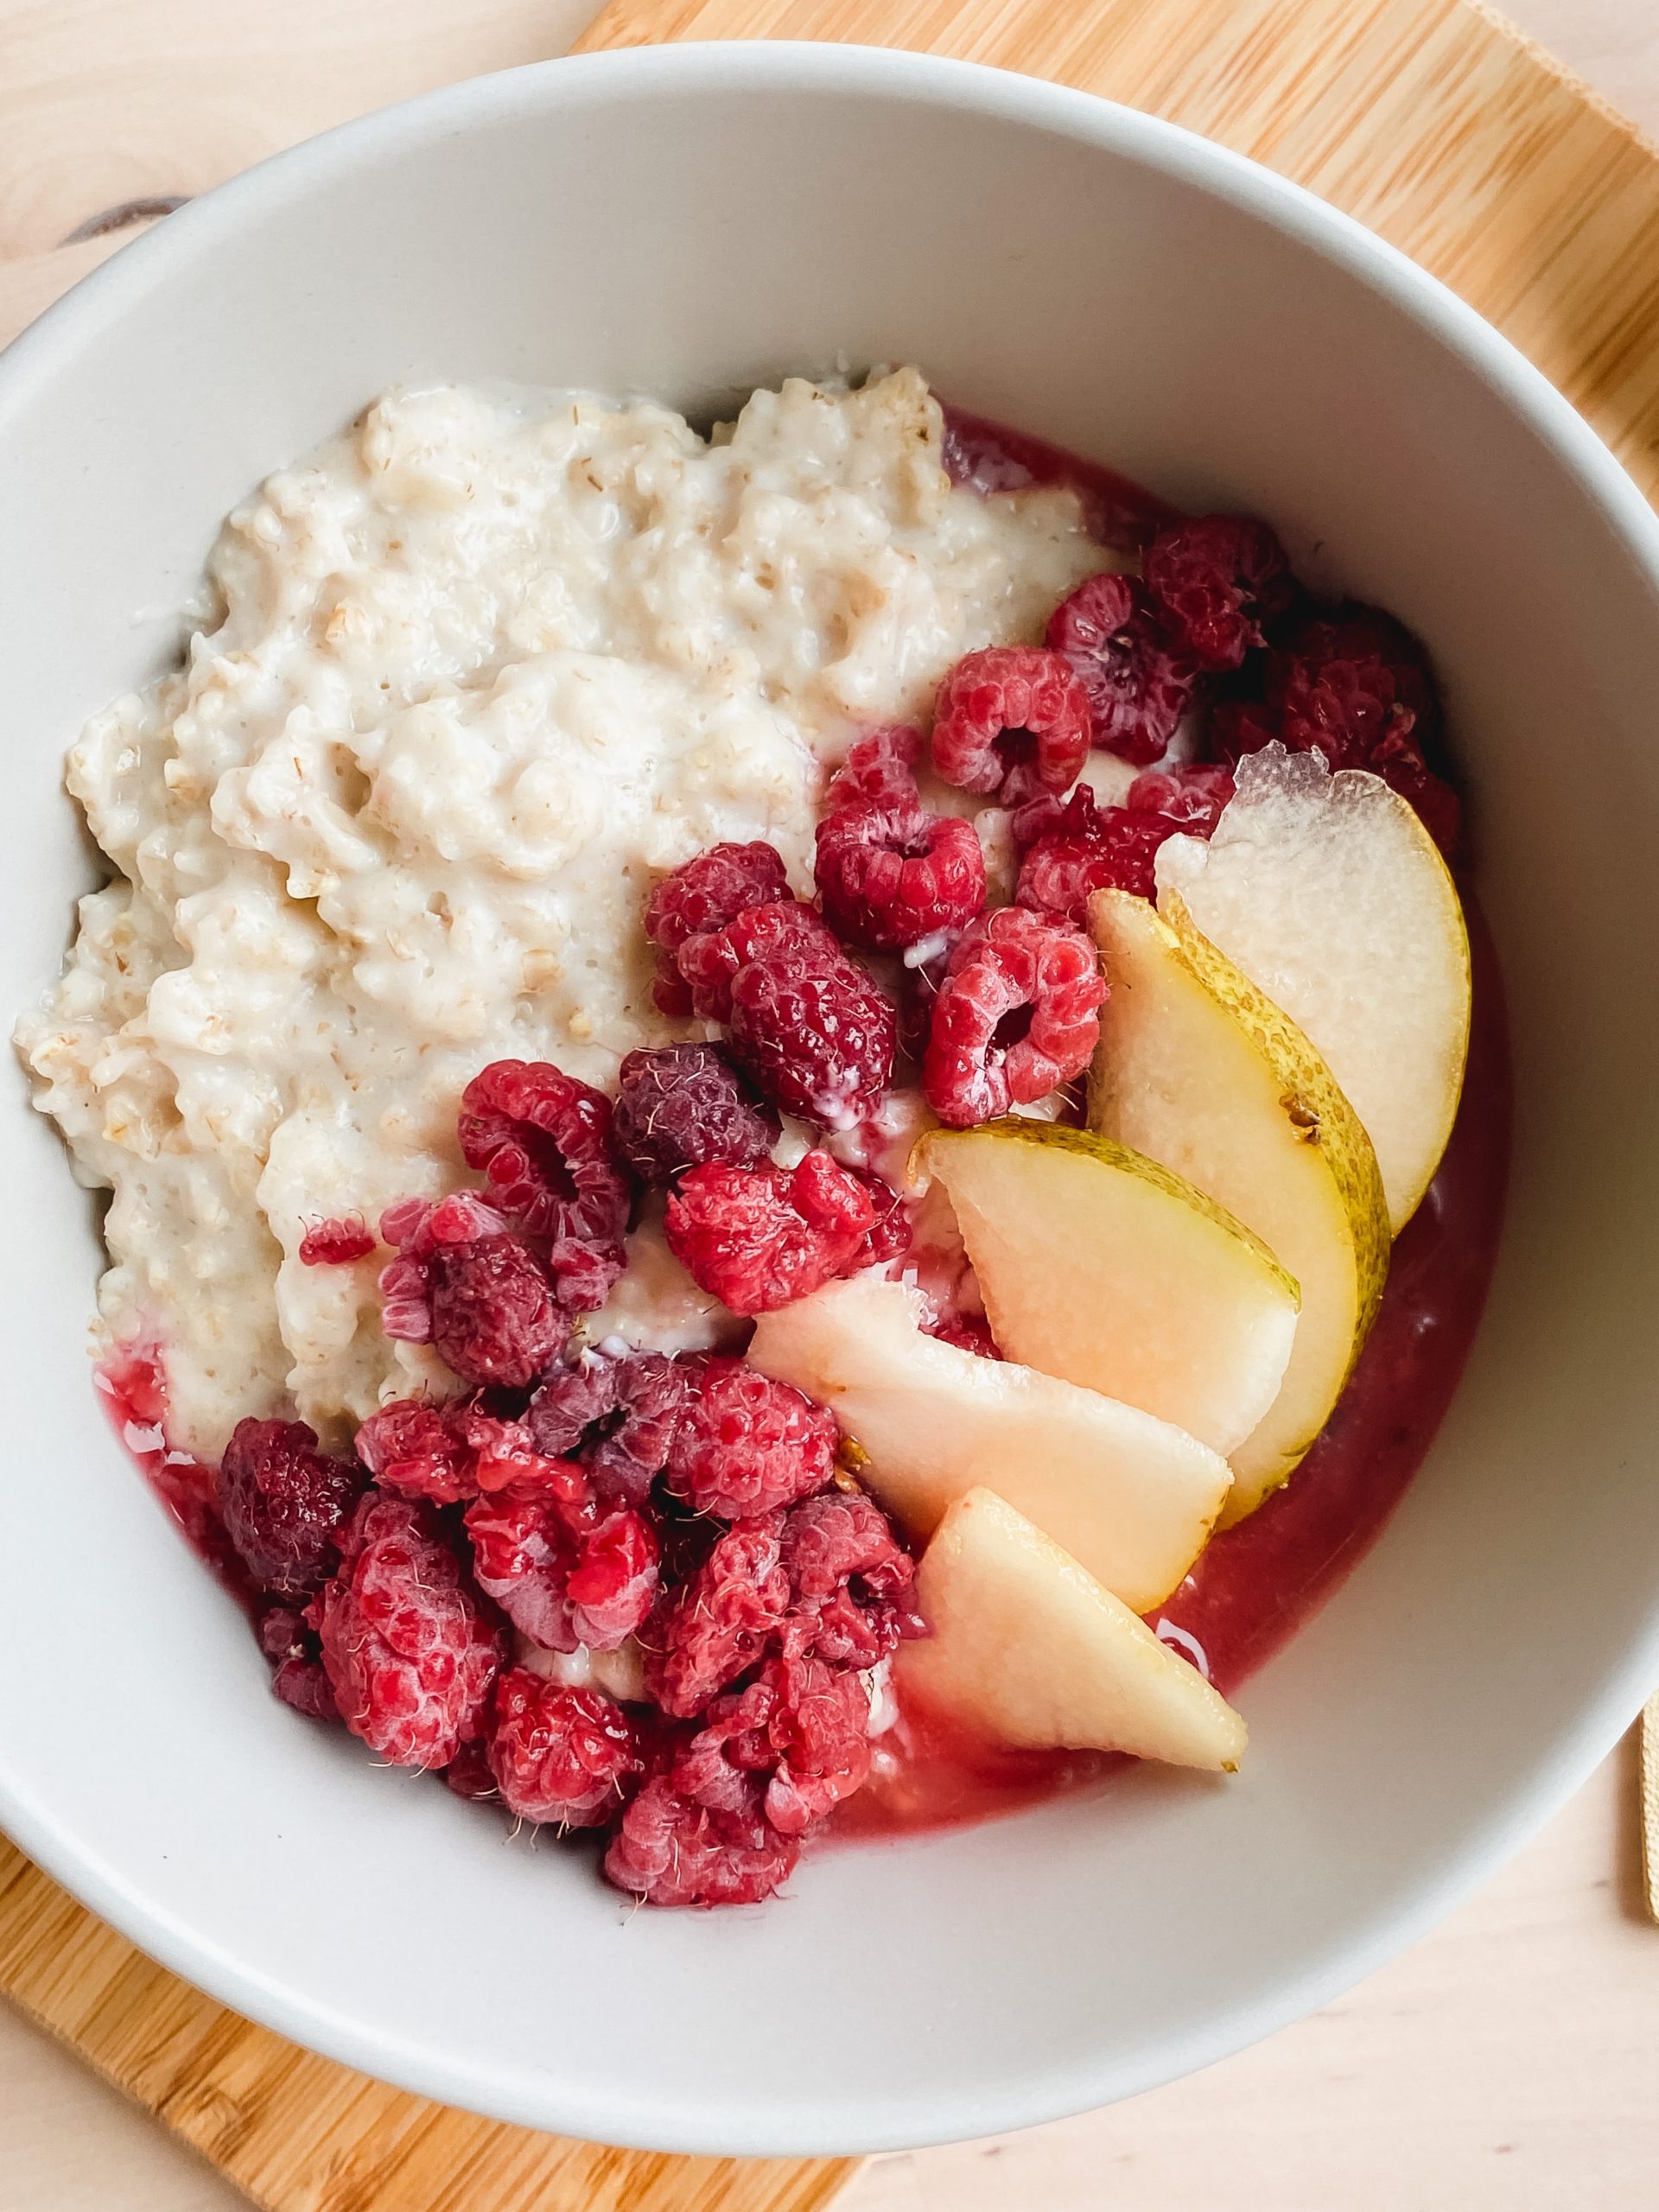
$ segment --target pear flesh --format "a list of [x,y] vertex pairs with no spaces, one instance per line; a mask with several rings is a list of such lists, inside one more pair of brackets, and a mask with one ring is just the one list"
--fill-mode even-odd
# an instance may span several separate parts
[[978,1487],[955,1502],[943,1518],[919,1565],[916,1600],[932,1633],[899,1645],[893,1679],[901,1702],[933,1711],[979,1735],[1022,1748],[1103,1749],[1211,1771],[1236,1770],[1247,1745],[1244,1721],[1199,1673],[1038,1528],[991,1490]]
[[1300,1297],[1296,1284],[1256,1236],[1201,1192],[1147,1157],[1096,1133],[1013,1116],[963,1131],[932,1131],[917,1144],[911,1169],[940,1181],[950,1196],[996,1343],[1005,1356],[1171,1421],[1225,1457],[1251,1433],[1277,1397],[1293,1349]]
[[1322,1057],[1372,1141],[1396,1235],[1420,1203],[1445,1149],[1456,1116],[1467,1052],[1471,1015],[1471,967],[1465,922],[1452,875],[1412,806],[1377,776],[1352,769],[1333,773],[1319,753],[1291,753],[1275,744],[1239,763],[1236,792],[1208,842],[1183,836],[1167,840],[1155,859],[1160,912],[1178,895],[1194,926],[1291,1019]]
[[1299,1283],[1302,1300],[1291,1357],[1278,1396],[1255,1429],[1230,1454],[1234,1479],[1222,1525],[1240,1520],[1287,1478],[1326,1422],[1374,1317],[1385,1279],[1389,1244],[1388,1210],[1375,1156],[1363,1127],[1315,1050],[1293,1023],[1194,929],[1177,894],[1166,918],[1132,894],[1107,890],[1090,900],[1090,921],[1111,984],[1089,1090],[1090,1127],[1158,1160],[1248,1226]]
[[1013,1362],[988,1359],[925,1333],[921,1296],[901,1284],[866,1275],[836,1282],[760,1319],[747,1357],[754,1366],[828,1405],[843,1432],[868,1455],[859,1478],[915,1539],[930,1535],[951,1504],[971,1488],[991,1483],[1136,1613],[1162,1602],[1182,1580],[1216,1523],[1231,1480],[1225,1459],[1181,1430],[1136,1408]]

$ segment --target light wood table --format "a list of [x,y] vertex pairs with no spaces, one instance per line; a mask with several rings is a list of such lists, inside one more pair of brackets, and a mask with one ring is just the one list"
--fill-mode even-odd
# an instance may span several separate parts
[[[1627,1744],[1520,1859],[1438,1931],[1341,2002],[1207,2073],[1104,2113],[994,2142],[874,2161],[844,2198],[849,2212],[1072,2212],[1123,2204],[1175,2212],[1611,2212],[1659,2203],[1659,1934],[1641,1911],[1634,1744]],[[595,11],[591,0],[0,0],[0,341],[120,241],[64,242],[80,225],[121,203],[201,190],[270,150],[350,115],[450,79],[561,52]],[[0,2004],[0,2212],[232,2212],[241,2201],[220,2177]],[[1659,137],[1659,0],[1510,0],[1509,13],[1623,110]]]

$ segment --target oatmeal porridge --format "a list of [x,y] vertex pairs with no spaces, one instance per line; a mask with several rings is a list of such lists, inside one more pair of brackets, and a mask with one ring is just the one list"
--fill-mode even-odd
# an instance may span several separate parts
[[[444,1190],[456,1174],[455,1104],[479,1066],[505,1056],[553,1060],[588,1083],[612,1085],[623,1055],[672,1033],[653,1007],[639,911],[652,881],[719,841],[770,840],[810,893],[812,827],[823,777],[860,726],[920,715],[943,673],[970,646],[1037,639],[1054,602],[1113,557],[1088,537],[1077,494],[1058,486],[987,501],[946,478],[938,404],[908,369],[852,392],[797,382],[760,394],[708,445],[666,409],[562,396],[524,404],[456,387],[387,395],[348,434],[270,481],[230,519],[209,569],[221,619],[194,639],[185,668],[95,719],[72,753],[69,785],[118,874],[84,902],[75,952],[56,998],[18,1028],[42,1107],[60,1122],[83,1179],[111,1191],[102,1322],[111,1341],[158,1330],[176,1442],[214,1459],[239,1417],[287,1404],[335,1442],[383,1400],[441,1380],[429,1351],[382,1337],[374,1263],[316,1270],[298,1259],[308,1226]],[[615,1323],[630,1342],[679,1349],[711,1341],[709,1304],[658,1246],[630,1273]]]

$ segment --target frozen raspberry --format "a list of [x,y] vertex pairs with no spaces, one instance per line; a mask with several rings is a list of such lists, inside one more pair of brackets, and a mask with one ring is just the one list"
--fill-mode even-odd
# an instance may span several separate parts
[[1217,765],[1204,764],[1147,770],[1136,777],[1125,797],[1127,810],[1156,815],[1185,835],[1206,839],[1212,835],[1223,811],[1234,795],[1234,779],[1230,769]]
[[874,1218],[845,1272],[853,1273],[867,1268],[888,1265],[909,1253],[913,1239],[912,1222],[904,1199],[882,1178],[868,1170],[855,1169],[848,1171],[856,1175],[869,1194],[874,1209]]
[[828,925],[810,905],[792,899],[748,908],[725,925],[688,940],[677,954],[681,973],[691,992],[694,1013],[701,1019],[725,1023],[731,1020],[733,982],[740,969],[752,960],[785,953],[819,968],[851,967]]
[[494,1203],[548,1247],[547,1265],[562,1304],[574,1311],[594,1311],[622,1271],[629,1200],[627,1185],[610,1151],[611,1103],[605,1095],[546,1063],[501,1060],[485,1067],[464,1090],[458,1127],[460,1146],[469,1166],[486,1174]]
[[362,1500],[351,1527],[345,1562],[316,1605],[324,1665],[346,1725],[389,1764],[422,1768],[448,1765],[463,1742],[482,1732],[484,1704],[501,1658],[497,1634],[484,1620],[429,1506],[372,1491]]
[[1269,527],[1249,518],[1215,515],[1183,520],[1158,531],[1147,549],[1143,568],[1146,587],[1166,634],[1205,669],[1219,671],[1239,667],[1248,651],[1264,643],[1262,622],[1286,611],[1295,591],[1283,547]]
[[436,1504],[450,1504],[477,1492],[474,1459],[449,1407],[413,1399],[390,1403],[366,1420],[357,1431],[356,1450],[362,1463],[384,1487],[403,1496],[424,1497]]
[[1022,855],[1042,838],[1057,833],[1065,821],[1071,801],[1083,791],[1093,801],[1093,786],[1084,784],[1065,797],[1042,792],[1011,810],[1007,817],[1009,838],[1016,853]]
[[795,1866],[799,1847],[762,1818],[715,1812],[679,1794],[667,1779],[650,1780],[629,1804],[610,1841],[604,1861],[605,1876],[616,1886],[658,1906],[738,1904],[760,1902],[773,1895]]
[[700,1566],[658,1608],[646,1633],[645,1678],[652,1698],[666,1714],[683,1719],[697,1713],[762,1656],[767,1638],[785,1617],[791,1596],[789,1581],[779,1563],[780,1517],[776,1516],[737,1523],[720,1535]]
[[373,1252],[378,1243],[375,1235],[360,1219],[327,1218],[318,1222],[305,1233],[299,1248],[299,1258],[307,1266],[348,1264]]
[[1154,859],[1160,844],[1179,832],[1207,839],[1233,792],[1233,779],[1227,768],[1208,765],[1143,771],[1130,785],[1124,806],[1100,809],[1089,788],[1080,785],[1064,806],[1039,817],[1035,808],[1022,809],[1019,827],[1027,839],[1018,885],[1018,902],[1032,910],[1084,924],[1090,893],[1108,887],[1151,899],[1155,890]]
[[481,1236],[505,1232],[510,1225],[505,1217],[473,1192],[453,1192],[437,1201],[412,1198],[399,1200],[382,1212],[379,1224],[380,1238],[399,1253],[423,1262],[442,1246],[474,1241]]
[[816,877],[826,918],[842,940],[874,950],[901,950],[935,933],[961,930],[984,906],[986,885],[983,850],[970,821],[934,815],[912,804],[888,808],[845,805],[826,815],[817,829]]
[[453,1423],[471,1456],[474,1486],[479,1493],[488,1494],[512,1487],[535,1486],[557,1478],[549,1471],[549,1460],[558,1456],[543,1454],[537,1450],[526,1421],[488,1412],[486,1408],[501,1394],[480,1392],[450,1410]]
[[896,1033],[894,1009],[864,970],[849,957],[817,912],[800,902],[749,909],[724,928],[687,941],[678,956],[701,1018],[728,1023],[733,1054],[760,1088],[791,1114],[831,1126],[843,1125],[874,1106],[890,1077]]
[[828,812],[849,806],[872,806],[880,809],[914,807],[919,802],[919,793],[915,770],[925,744],[920,732],[908,726],[886,725],[866,733],[855,741],[827,786],[824,803]]
[[643,1351],[612,1357],[588,1351],[576,1362],[554,1369],[537,1389],[526,1415],[527,1427],[540,1448],[555,1454],[581,1454],[583,1468],[598,1499],[639,1504],[647,1497],[653,1479],[666,1463],[677,1425],[691,1386],[689,1368],[659,1353]]
[[750,1819],[761,1813],[779,1833],[798,1837],[862,1784],[869,1773],[868,1698],[855,1673],[833,1668],[814,1655],[770,1658],[746,1689],[714,1700],[698,1732],[677,1751],[668,1777],[674,1789],[712,1811]]
[[1098,1039],[1098,1009],[1107,993],[1095,948],[1080,930],[1015,906],[999,910],[958,946],[937,1001],[923,1070],[923,1085],[929,1104],[948,1127],[968,1127],[1039,1098],[1084,1072]]
[[668,1778],[676,1790],[709,1809],[753,1818],[760,1815],[764,1791],[779,1759],[766,1728],[776,1700],[772,1688],[759,1681],[715,1699],[702,1715],[694,1735],[673,1744]]
[[431,1336],[429,1262],[440,1249],[508,1232],[506,1218],[471,1192],[461,1192],[437,1201],[404,1199],[386,1209],[380,1220],[380,1236],[397,1255],[377,1278],[383,1300],[382,1328],[387,1336],[399,1341],[429,1342]]
[[636,1731],[619,1706],[593,1688],[561,1686],[524,1668],[509,1668],[496,1679],[487,1749],[488,1764],[506,1808],[524,1821],[564,1827],[602,1825],[620,1808],[626,1789],[642,1767]]
[[713,1045],[684,1043],[629,1052],[621,1063],[613,1130],[615,1151],[636,1179],[649,1185],[667,1186],[690,1167],[713,1162],[749,1166],[768,1157],[781,1127],[775,1109],[756,1098],[726,1056]]
[[339,1705],[320,1658],[294,1656],[284,1660],[273,1670],[271,1690],[281,1701],[311,1719],[332,1722],[340,1719]]
[[339,1718],[338,1707],[321,1662],[320,1641],[301,1614],[288,1607],[270,1607],[259,1619],[257,1632],[262,1649],[272,1668],[272,1691],[280,1700],[311,1718],[332,1721]]
[[556,1303],[563,1315],[578,1315],[595,1312],[604,1305],[626,1268],[626,1255],[622,1244],[604,1247],[567,1240],[544,1251],[544,1271],[550,1281]]
[[577,1640],[594,1650],[615,1650],[640,1628],[651,1609],[658,1582],[658,1547],[650,1522],[638,1511],[624,1505],[608,1514],[582,1541],[576,1562],[564,1586],[571,1624]]
[[790,1385],[767,1377],[740,1358],[709,1358],[676,1434],[665,1478],[671,1491],[696,1510],[728,1519],[753,1516],[786,1506],[823,1488],[832,1476],[839,1439],[831,1414]]
[[1086,580],[1056,609],[1047,626],[1046,642],[1074,671],[1088,699],[1091,744],[1138,765],[1160,759],[1191,702],[1199,672],[1196,661],[1164,632],[1142,586],[1124,575],[1102,574]]
[[573,1455],[585,1437],[617,1410],[620,1403],[620,1362],[600,1353],[588,1351],[550,1369],[540,1382],[530,1402],[525,1420],[537,1450],[551,1456]]
[[470,1802],[484,1802],[499,1799],[495,1778],[488,1764],[487,1745],[482,1738],[463,1744],[444,1772],[445,1785],[454,1794]]
[[792,1508],[785,1522],[779,1554],[793,1591],[791,1611],[785,1632],[832,1665],[865,1669],[889,1656],[901,1637],[921,1632],[923,1624],[909,1605],[915,1562],[899,1541],[885,1514],[864,1494],[835,1489]]
[[381,1217],[381,1236],[394,1249],[395,1257],[380,1271],[377,1283],[382,1295],[382,1328],[386,1336],[397,1341],[429,1343],[431,1333],[429,1262],[441,1243],[471,1242],[482,1236],[507,1233],[506,1218],[466,1192],[437,1201],[404,1199],[385,1210]]
[[720,929],[747,908],[787,900],[791,897],[784,861],[771,845],[759,841],[748,843],[723,842],[708,849],[657,884],[648,898],[645,916],[645,933],[655,946],[675,953],[693,936]]
[[556,1355],[569,1334],[568,1324],[543,1270],[530,1250],[512,1236],[501,1235],[467,1244],[441,1247],[428,1268],[432,1344],[454,1373],[468,1382],[526,1389]]
[[1426,750],[1438,741],[1440,718],[1438,697],[1422,647],[1408,632],[1381,610],[1355,603],[1313,615],[1267,658],[1262,697],[1226,700],[1214,712],[1211,734],[1217,750],[1229,763],[1276,740],[1294,751],[1319,750],[1335,769],[1359,768],[1381,775],[1416,808],[1442,851],[1454,852],[1461,841],[1461,814],[1454,791],[1427,766]]
[[317,1649],[315,1634],[306,1624],[302,1613],[290,1605],[272,1605],[261,1612],[256,1624],[256,1635],[263,1654],[274,1667],[288,1657],[307,1656]]
[[885,1512],[864,1492],[836,1489],[804,1499],[787,1513],[780,1541],[780,1561],[789,1578],[796,1605],[814,1605],[831,1597],[856,1575],[885,1596],[895,1596],[908,1590],[913,1579],[914,1562],[899,1541]]
[[774,1692],[775,1702],[766,1729],[779,1759],[762,1799],[765,1815],[781,1834],[797,1837],[863,1785],[870,1770],[869,1698],[856,1672],[833,1669],[818,1656],[768,1661],[760,1680]]
[[856,1263],[861,1244],[875,1224],[875,1208],[865,1179],[821,1151],[812,1151],[791,1172],[772,1166],[747,1169],[712,1166],[693,1169],[668,1202],[664,1230],[670,1248],[701,1287],[739,1313],[752,1315],[791,1303]]
[[836,1667],[868,1671],[892,1655],[901,1639],[927,1632],[919,1615],[887,1599],[861,1598],[849,1587],[840,1589],[806,1615],[792,1616],[785,1631],[787,1635],[801,1625],[808,1630],[804,1639],[815,1656]]
[[582,1459],[598,1498],[639,1505],[648,1497],[653,1479],[666,1465],[692,1385],[689,1366],[654,1351],[630,1353],[617,1361],[618,1418],[583,1446]]
[[296,1596],[309,1593],[325,1580],[336,1564],[339,1544],[365,1483],[356,1466],[321,1453],[315,1433],[304,1423],[245,1419],[238,1423],[226,1448],[218,1478],[219,1509],[232,1543],[257,1585],[272,1592]]
[[[1291,657],[1279,684],[1268,675],[1268,696],[1279,695],[1284,711],[1283,741],[1297,750],[1319,746],[1334,767],[1363,764],[1353,753],[1373,751],[1386,738],[1412,737],[1419,752],[1437,741],[1442,723],[1439,696],[1424,646],[1405,626],[1381,609],[1354,601],[1306,620],[1291,641]],[[1368,696],[1387,695],[1380,724],[1367,715]],[[1352,709],[1343,702],[1351,685]]]
[[690,987],[682,974],[677,956],[671,951],[659,949],[656,953],[651,988],[652,1002],[658,1012],[670,1019],[679,1020],[690,1017],[694,1013],[694,1001]]
[[594,1526],[596,1513],[586,1473],[572,1461],[554,1459],[543,1461],[544,1477],[479,1499],[467,1508],[465,1521],[477,1583],[522,1633],[545,1649],[569,1652],[581,1641],[571,1622],[567,1586],[579,1559],[581,1542]]
[[537,1474],[468,1507],[465,1518],[478,1583],[522,1633],[546,1649],[570,1651],[580,1643],[598,1649],[615,1649],[641,1626],[654,1599],[658,1576],[658,1548],[652,1522],[630,1506],[604,1508],[595,1497],[586,1469],[569,1460],[542,1460]]
[[753,959],[739,969],[732,982],[729,1038],[734,1054],[756,1084],[787,1114],[830,1128],[846,1128],[874,1110],[890,1083],[897,1039],[895,1007],[870,978],[838,950],[834,963],[796,950]]
[[938,690],[931,744],[933,766],[944,781],[970,792],[995,796],[1003,805],[1014,805],[1041,790],[1062,791],[1077,778],[1090,743],[1090,696],[1069,660],[1055,651],[1027,647],[991,647],[968,653],[948,672]]
[[[1264,701],[1260,711],[1262,743],[1275,737],[1294,751],[1320,750],[1333,768],[1369,767],[1374,749],[1386,738],[1411,738],[1417,751],[1438,732],[1439,707],[1421,649],[1409,633],[1381,610],[1353,604],[1311,617],[1268,659],[1263,677]],[[1217,728],[1224,734],[1229,717],[1217,714]]]
[[1178,827],[1164,817],[1123,807],[1099,809],[1090,788],[1080,785],[1062,810],[1056,826],[1028,845],[1021,862],[1016,896],[1021,907],[1081,925],[1086,918],[1087,900],[1093,892],[1109,887],[1150,898],[1154,889],[1154,861],[1157,849]]
[[491,1415],[472,1400],[440,1404],[413,1399],[391,1402],[368,1419],[356,1432],[357,1456],[384,1489],[444,1505],[542,1477],[543,1459],[524,1422]]

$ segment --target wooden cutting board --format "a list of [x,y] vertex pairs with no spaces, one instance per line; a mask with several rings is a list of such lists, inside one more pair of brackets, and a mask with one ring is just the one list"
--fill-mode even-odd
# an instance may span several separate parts
[[577,51],[682,39],[824,39],[918,49],[1008,67],[1096,92],[1190,127],[1294,178],[1366,224],[1433,271],[1512,339],[1585,413],[1650,496],[1659,490],[1659,152],[1544,53],[1475,0],[612,0],[578,45]]
[[[613,0],[580,43],[587,50],[675,39],[771,36],[845,40],[933,50],[1054,78],[1184,123],[1295,178],[1364,221],[1447,282],[1514,340],[1584,411],[1650,495],[1659,491],[1659,156],[1626,124],[1497,17],[1468,0]],[[855,2169],[854,2160],[739,2162],[620,2152],[486,2122],[393,2090],[305,2052],[227,2012],[156,1966],[78,1905],[0,1838],[0,1989],[206,2156],[270,2212],[810,2212],[831,2202]]]
[[814,2212],[829,2202],[857,2165],[855,2160],[738,2161],[622,2152],[490,2122],[403,2093],[307,2052],[229,2012],[154,1963],[83,1909],[0,1836],[0,1989],[213,2162],[268,2212]]

